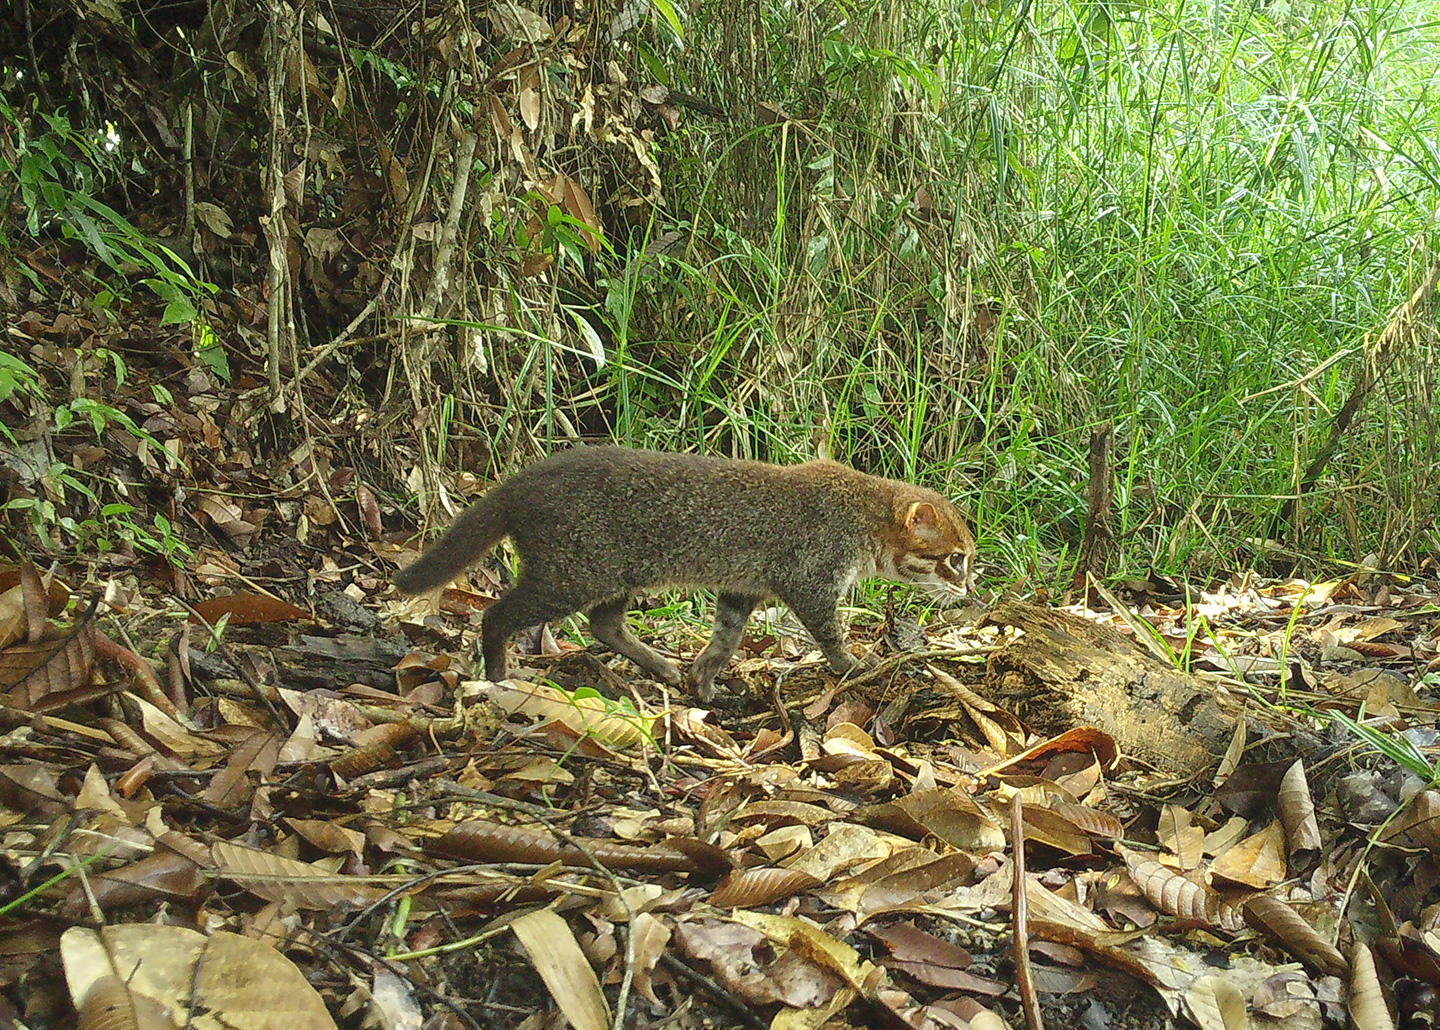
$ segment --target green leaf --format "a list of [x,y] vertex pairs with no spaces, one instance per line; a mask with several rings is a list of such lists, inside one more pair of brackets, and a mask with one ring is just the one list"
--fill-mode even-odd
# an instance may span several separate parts
[[232,373],[228,361],[228,354],[218,336],[209,324],[198,321],[197,344],[197,355],[207,368],[224,382],[230,383]]
[[566,308],[575,323],[580,335],[585,342],[591,357],[595,360],[597,368],[604,367],[606,360],[606,356],[604,346],[598,334],[590,322],[577,312]]
[[160,324],[163,326],[167,325],[193,322],[198,316],[198,312],[193,303],[187,298],[182,297],[167,304],[162,316]]
[[677,12],[670,0],[652,0],[653,5],[666,21],[678,39],[683,41],[684,37],[683,29]]
[[168,303],[172,303],[185,299],[185,293],[178,285],[164,279],[151,277],[141,281],[147,286],[161,299]]
[[93,219],[83,214],[74,213],[69,220],[69,225],[84,238],[89,245],[93,253],[108,265],[115,267],[118,263],[113,250],[108,244]]

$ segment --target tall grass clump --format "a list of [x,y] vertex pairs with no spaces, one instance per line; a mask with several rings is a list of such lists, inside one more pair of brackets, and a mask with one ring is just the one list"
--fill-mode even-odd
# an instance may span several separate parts
[[1287,527],[1274,521],[1364,365],[1366,342],[1426,271],[1423,236],[1437,204],[1440,28],[1431,5],[1388,2],[1016,5],[940,0],[901,5],[727,3],[695,7],[681,40],[656,34],[636,62],[677,88],[722,102],[733,118],[690,117],[660,148],[667,189],[665,215],[636,230],[647,257],[610,270],[610,330],[626,344],[581,406],[627,441],[780,458],[830,452],[871,470],[939,482],[970,502],[992,558],[1015,569],[1060,576],[1081,528],[1089,429],[1107,422],[1116,426],[1116,526],[1126,567],[1213,570],[1255,563],[1254,541],[1279,536],[1311,566],[1370,555],[1403,562],[1435,543],[1437,413],[1432,333],[1415,336]]

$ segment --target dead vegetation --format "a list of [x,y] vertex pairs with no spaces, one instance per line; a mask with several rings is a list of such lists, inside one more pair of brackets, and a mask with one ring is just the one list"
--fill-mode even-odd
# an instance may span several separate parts
[[[1406,1025],[1426,1025],[1436,797],[1430,785],[1318,715],[1362,711],[1375,733],[1433,734],[1436,708],[1419,693],[1435,676],[1435,592],[1374,575],[1310,586],[1238,580],[1180,602],[1157,582],[1121,616],[1009,606],[932,621],[924,651],[898,651],[855,685],[836,682],[782,621],[730,670],[725,707],[702,711],[552,639],[524,663],[553,683],[468,681],[459,662],[486,594],[448,589],[441,620],[421,600],[381,601],[378,615],[410,636],[410,649],[347,633],[341,615],[298,610],[264,592],[234,593],[186,616],[143,594],[112,597],[75,622],[55,624],[69,593],[27,569],[2,596],[7,725],[0,789],[5,815],[7,996],[28,1017],[62,1010],[67,989],[85,1027],[99,1010],[165,1011],[176,1026],[203,1011],[241,1028],[291,1017],[304,1025],[536,1026],[553,1006],[575,1026],[765,1025],[781,1015],[929,1028],[1019,1025],[1027,1007],[1064,1026],[1088,1005],[1138,1027],[1180,1018],[1199,1027],[1374,1025],[1395,1005]],[[111,639],[145,626],[170,625],[164,664]],[[1123,683],[1132,709],[1094,704],[1106,679]],[[882,638],[917,637],[899,615]],[[1155,653],[1184,655],[1185,673]]]

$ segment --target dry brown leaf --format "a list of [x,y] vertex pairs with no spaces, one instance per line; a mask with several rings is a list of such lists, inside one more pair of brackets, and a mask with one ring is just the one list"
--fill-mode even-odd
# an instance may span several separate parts
[[258,780],[263,783],[274,769],[282,741],[277,733],[264,730],[255,730],[231,748],[224,767],[212,778],[202,795],[205,800],[223,810],[236,811],[248,804],[254,794],[254,784],[251,779],[251,773],[258,773]]
[[799,852],[810,849],[814,842],[810,827],[801,825],[786,825],[777,828],[756,838],[754,843],[766,856],[771,862],[780,862]]
[[1116,850],[1125,861],[1131,877],[1158,911],[1205,925],[1231,930],[1238,928],[1243,921],[1239,914],[1222,905],[1222,899],[1213,891],[1181,876],[1157,862],[1129,849],[1121,847]]
[[1116,816],[1088,806],[1059,802],[1050,804],[1050,809],[1079,829],[1093,837],[1097,837],[1108,840],[1119,840],[1123,834],[1124,826]]
[[1224,825],[1205,834],[1204,853],[1209,856],[1221,854],[1238,844],[1247,834],[1250,822],[1238,816],[1232,816]]
[[519,98],[519,106],[522,119],[525,124],[532,132],[538,128],[541,105],[539,92],[535,88],[527,86],[520,91]]
[[1315,852],[1321,849],[1322,841],[1313,801],[1303,763],[1298,760],[1287,770],[1282,780],[1276,804],[1277,813],[1284,827],[1289,856],[1293,857],[1298,853]]
[[985,737],[990,749],[1000,756],[1010,756],[1022,747],[1027,735],[1022,724],[1015,716],[982,697],[943,669],[933,664],[927,664],[927,669],[939,687],[954,697],[964,708],[966,713]]
[[1323,1023],[1317,988],[1306,972],[1299,970],[1288,970],[1269,977],[1251,996],[1251,1005],[1256,1013],[1278,1021],[1284,1021],[1287,1030],[1292,1026],[1297,1030],[1313,1027],[1317,1030]]
[[489,18],[497,30],[517,42],[540,43],[552,38],[555,32],[545,17],[526,7],[508,0],[496,3],[489,13]]
[[458,693],[467,701],[484,697],[508,713],[557,723],[567,728],[574,736],[590,738],[608,747],[623,748],[639,747],[654,739],[654,721],[608,699],[591,695],[577,697],[547,685],[512,680],[497,684],[484,681],[472,681],[461,684]]
[[1357,941],[1351,953],[1351,966],[1349,1002],[1349,1012],[1356,1030],[1394,1030],[1395,1024],[1387,1005],[1370,948],[1363,942]]
[[134,715],[139,714],[138,732],[154,747],[168,756],[179,759],[212,758],[225,754],[227,750],[226,745],[198,735],[177,718],[144,699],[127,693],[123,698],[133,707],[131,721],[135,721]]
[[859,865],[888,857],[893,849],[871,828],[836,821],[831,825],[829,833],[812,849],[794,857],[787,865],[790,870],[806,872],[822,882],[831,880],[837,873],[851,869]]
[[59,791],[52,770],[37,763],[0,766],[0,803],[17,812],[42,818],[47,818],[65,810],[69,806]]
[[384,529],[382,516],[378,502],[372,490],[363,482],[356,485],[356,496],[357,506],[370,541],[379,541],[384,536]]
[[956,969],[968,969],[973,962],[973,956],[965,949],[956,944],[939,938],[918,928],[912,923],[895,923],[884,927],[866,926],[865,932],[884,944],[893,957],[902,961],[923,962],[934,965],[941,965]]
[[1440,791],[1428,789],[1414,794],[1399,816],[1390,823],[1381,836],[1382,840],[1389,841],[1405,833],[1418,843],[1440,853]]
[[1245,1030],[1250,1027],[1245,998],[1233,984],[1221,976],[1211,975],[1198,978],[1184,992],[1184,1003],[1193,1021],[1203,1030]]
[[492,128],[498,141],[503,142],[509,139],[513,130],[513,124],[503,102],[498,96],[491,94],[488,98],[488,111]]
[[97,599],[65,636],[12,646],[0,652],[0,687],[8,688],[3,700],[8,705],[35,713],[57,710],[92,698],[110,690],[92,686],[96,651],[96,634],[94,616]]
[[908,923],[900,923],[881,928],[867,928],[866,932],[884,944],[891,954],[881,963],[886,969],[902,971],[923,984],[949,990],[959,990],[995,997],[1003,995],[1010,987],[1006,984],[967,972],[973,958],[965,949],[927,933]]
[[1101,729],[1089,726],[1074,727],[1050,739],[1034,745],[1017,755],[979,774],[983,776],[1000,773],[1016,765],[1049,763],[1062,756],[1079,754],[1092,756],[1104,770],[1112,769],[1119,760],[1120,752],[1114,738]]
[[243,510],[230,500],[214,493],[205,492],[197,495],[195,502],[200,513],[207,517],[211,524],[229,540],[237,546],[245,546],[255,534],[259,532],[260,526],[245,520]]
[[1279,820],[1272,820],[1265,828],[1238,843],[1215,859],[1211,867],[1211,875],[1245,887],[1263,890],[1282,882],[1288,875],[1285,854],[1285,835]]
[[1198,868],[1204,857],[1204,829],[1193,822],[1193,816],[1188,810],[1180,806],[1171,804],[1162,809],[1156,833],[1161,844],[1173,855],[1180,870],[1187,871]]
[[853,990],[864,994],[876,971],[876,966],[861,957],[858,951],[808,921],[794,917],[740,910],[731,914],[731,919],[743,925],[760,931],[774,943],[794,950],[840,976]]
[[603,238],[603,229],[587,193],[579,183],[566,176],[564,180],[564,187],[562,205],[569,214],[589,228],[591,232],[584,235],[590,251],[597,251]]
[[23,605],[26,622],[26,642],[35,643],[44,638],[49,613],[49,599],[41,582],[40,574],[33,564],[26,562],[20,569],[20,585],[24,600]]
[[255,593],[238,593],[197,602],[194,606],[190,622],[202,621],[215,626],[228,616],[229,623],[238,625],[280,622],[311,621],[312,617],[304,610],[269,594]]
[[1396,972],[1430,984],[1440,984],[1440,939],[1433,930],[1422,931],[1407,921],[1399,927],[1396,934],[1379,937],[1374,944],[1384,959]]
[[[281,1025],[290,1030],[334,1030],[334,1024],[319,996],[296,967],[267,943],[219,931],[207,937],[188,928],[148,924],[128,924],[93,930],[74,926],[61,939],[61,956],[69,991],[77,1009],[84,1012],[89,995],[98,988],[103,1002],[120,1007],[115,1013],[123,1021],[104,1025],[140,1028],[166,1025],[159,1022],[128,1023],[121,1014],[141,996],[150,1000],[153,1013],[162,1013],[172,1026],[191,1026],[199,1030],[264,1030]],[[120,983],[127,995],[117,995],[112,981]]]
[[1332,944],[1323,938],[1315,928],[1288,904],[1270,895],[1261,894],[1249,899],[1244,906],[1246,921],[1253,927],[1265,933],[1303,961],[1327,974],[1341,975],[1348,966],[1341,952]]
[[733,870],[725,875],[710,896],[709,903],[719,908],[757,907],[793,895],[817,886],[822,882],[810,873],[799,870],[770,867],[755,867],[742,870]]
[[1090,836],[1054,809],[1037,805],[1023,808],[1025,840],[1041,843],[1072,856],[1091,855],[1094,850]]
[[1248,724],[1246,719],[1240,717],[1237,721],[1225,754],[1211,778],[1212,785],[1218,787],[1238,768],[1243,758],[1248,738]]
[[636,914],[631,926],[634,942],[635,963],[634,967],[635,987],[640,994],[659,1009],[664,1007],[660,998],[656,996],[653,978],[654,972],[660,962],[671,939],[672,931],[667,923],[647,911]]
[[291,817],[284,821],[303,838],[318,849],[333,854],[352,853],[358,858],[362,856],[366,840],[365,835],[342,825],[337,821],[300,819]]
[[57,617],[67,608],[71,595],[68,587],[59,575],[49,574],[42,576],[33,564],[26,563],[19,566],[0,567],[0,650],[22,639],[37,640],[43,635],[46,619]]
[[189,858],[166,848],[159,848],[151,855],[138,861],[101,873],[88,873],[88,884],[76,883],[61,906],[67,918],[77,920],[89,915],[92,901],[103,913],[157,899],[196,904],[208,886],[209,878],[204,870]]
[[881,912],[923,908],[926,899],[942,889],[971,881],[975,867],[974,860],[964,853],[954,852],[942,857],[925,848],[917,846],[900,851],[883,861],[868,867],[859,874],[815,892],[831,904],[854,913],[863,919]]
[[792,823],[813,827],[818,826],[834,818],[834,813],[820,806],[796,801],[778,800],[764,800],[746,804],[731,816],[733,824],[762,819],[778,825]]
[[22,585],[18,583],[0,594],[0,650],[26,638],[27,633],[27,615],[25,605],[25,595]]
[[563,841],[546,829],[502,824],[487,820],[477,819],[458,824],[442,837],[427,843],[426,852],[475,863],[518,862],[540,864],[555,862],[578,867],[591,868],[592,860],[608,868],[638,870],[651,872],[686,871],[717,875],[730,870],[732,863],[723,850],[697,840],[675,839],[644,847],[595,838],[569,838]]
[[791,1009],[818,1011],[833,1004],[842,993],[843,984],[839,978],[806,957],[785,948],[766,962],[767,938],[758,929],[735,922],[703,918],[683,918],[675,926],[675,938],[683,952],[695,959],[709,964],[716,979],[739,998],[756,1005],[782,1004]]
[[960,998],[950,1001],[940,1001],[931,1006],[932,1009],[942,1007],[964,1020],[967,1030],[1012,1030],[1003,1017],[993,1012],[971,998]]
[[369,729],[373,724],[352,701],[332,696],[323,691],[307,691],[303,693],[282,687],[279,691],[280,697],[297,716],[310,717],[317,732],[325,738],[353,743],[362,732]]
[[997,822],[965,791],[935,788],[917,791],[896,800],[858,809],[851,818],[919,841],[931,834],[955,848],[975,852],[1001,849],[1005,842],[1004,833]]
[[106,975],[94,982],[77,1005],[79,1030],[179,1030],[177,1023],[159,1001],[133,990],[116,975]]
[[289,904],[296,908],[319,911],[344,911],[360,909],[375,902],[385,892],[356,881],[354,877],[340,876],[320,866],[225,842],[219,842],[211,846],[212,858],[218,874],[265,900]]
[[512,921],[510,926],[565,1017],[576,1030],[610,1030],[609,1008],[595,972],[586,959],[568,924],[551,909],[539,909],[525,914]]

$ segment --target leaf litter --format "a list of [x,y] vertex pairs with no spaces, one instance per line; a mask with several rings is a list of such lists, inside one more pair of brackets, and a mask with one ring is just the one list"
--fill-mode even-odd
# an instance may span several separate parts
[[[27,567],[0,574],[6,713],[0,776],[7,996],[24,1008],[119,1006],[179,1025],[208,1010],[241,1027],[303,1010],[316,1026],[368,1007],[373,1018],[428,1027],[517,1025],[551,1007],[575,1025],[889,1023],[913,1028],[1018,1025],[1029,994],[1055,1026],[1101,1011],[1124,1026],[1274,1027],[1424,1025],[1440,982],[1437,887],[1440,793],[1413,760],[1434,765],[1437,603],[1433,585],[1375,573],[1321,585],[1241,577],[1172,599],[1133,590],[1047,614],[1135,639],[1211,691],[1230,715],[1230,735],[1209,766],[1181,774],[1141,762],[1101,728],[1079,725],[1039,738],[1026,717],[998,704],[996,657],[1030,636],[1005,613],[941,612],[927,624],[921,650],[879,656],[882,675],[838,683],[782,621],[755,632],[715,709],[703,709],[568,641],[522,660],[536,682],[465,679],[474,614],[498,588],[446,590],[438,615],[375,589],[360,599],[411,643],[381,652],[321,616],[252,588],[185,610],[149,609],[136,589],[102,621],[60,578]],[[225,978],[231,938],[269,979],[266,990],[201,997],[175,985]],[[1014,962],[1016,859],[1008,812],[1017,801],[1025,843],[1024,888],[1029,974]],[[144,658],[129,643],[77,649],[77,639],[109,640],[110,625],[152,641]],[[199,944],[165,943],[163,934],[199,925]],[[224,648],[206,651],[207,625],[224,627]]]

